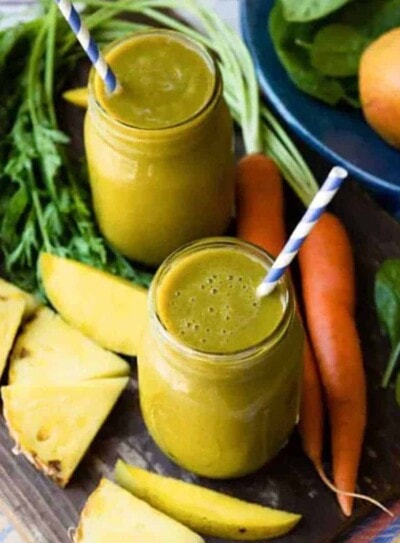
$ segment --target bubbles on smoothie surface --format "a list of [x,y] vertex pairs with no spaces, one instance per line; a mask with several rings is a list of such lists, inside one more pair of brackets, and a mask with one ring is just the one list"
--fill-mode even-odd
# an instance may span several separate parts
[[265,300],[258,300],[255,295],[256,287],[264,276],[267,269],[261,262],[231,249],[208,249],[185,258],[173,266],[159,287],[158,300],[158,307],[160,318],[168,330],[190,346],[208,352],[231,352],[246,348],[262,340],[277,326],[283,311],[282,294],[279,289]]

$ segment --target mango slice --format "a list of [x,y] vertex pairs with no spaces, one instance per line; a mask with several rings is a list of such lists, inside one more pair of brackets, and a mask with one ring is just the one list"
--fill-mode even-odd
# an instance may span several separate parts
[[34,296],[1,278],[0,279],[0,298],[20,298],[22,297],[25,302],[24,319],[31,317],[33,315],[40,305],[40,301]]
[[72,385],[12,385],[1,388],[4,410],[4,415],[11,435],[22,453],[41,471],[62,487],[67,484],[80,461],[128,382],[127,377],[81,383]]
[[62,97],[68,102],[79,107],[86,108],[88,107],[88,94],[87,87],[83,87],[81,88],[77,88],[68,90],[63,93]]
[[17,297],[17,296],[8,298],[4,296],[0,295],[0,379],[7,363],[8,356],[10,352],[23,317],[25,309],[25,301],[21,296]]
[[232,540],[256,540],[284,535],[292,529],[300,520],[300,515],[290,513],[247,502],[189,483],[155,474],[118,461],[115,472],[116,482],[128,490],[137,497],[144,500],[156,508],[202,534]]
[[79,382],[84,380],[128,376],[130,372],[129,364],[118,356],[101,348],[76,329],[70,326],[51,310],[43,307],[39,309],[34,318],[26,324],[16,342],[12,352],[9,373],[9,384],[34,384],[57,383],[62,384]]
[[128,355],[136,355],[139,338],[147,313],[147,291],[144,289],[116,276],[78,262],[60,257],[47,253],[42,253],[39,265],[45,291],[47,296],[52,304],[66,321],[78,328],[82,333],[92,339],[104,348]]
[[205,543],[202,538],[172,519],[154,509],[144,502],[136,498],[110,481],[103,479],[98,487],[89,498],[81,515],[81,519],[74,538],[75,543],[193,543]]

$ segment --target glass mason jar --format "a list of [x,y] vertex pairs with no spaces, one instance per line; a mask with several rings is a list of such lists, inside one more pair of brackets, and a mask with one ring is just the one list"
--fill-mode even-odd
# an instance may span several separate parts
[[159,287],[172,268],[182,259],[206,248],[221,247],[232,247],[260,260],[270,266],[273,260],[259,248],[232,238],[215,238],[190,244],[169,257],[156,274],[149,292],[149,313],[138,354],[139,387],[141,408],[148,430],[160,448],[176,463],[197,474],[212,478],[228,478],[242,476],[258,469],[277,454],[287,441],[298,419],[303,347],[303,330],[296,311],[293,291],[288,279],[281,280],[284,303],[281,318],[273,332],[261,342],[245,350],[227,354],[212,354],[193,349],[167,331],[157,312]]
[[[222,82],[216,62],[202,46],[178,33],[166,30],[155,30],[144,33],[140,32],[125,40],[132,40],[139,36],[167,35],[194,48],[211,68],[214,80],[212,93],[202,109],[179,124],[158,129],[150,128],[139,128],[122,122],[114,117],[101,105],[96,94],[97,76],[92,69],[89,85],[89,104],[86,116],[84,136],[94,208],[98,223],[103,234],[110,244],[127,257],[151,265],[157,265],[176,249],[194,239],[223,234],[227,228],[231,217],[234,195],[234,169],[232,120],[222,95]],[[122,44],[123,40],[110,45],[109,52]]]

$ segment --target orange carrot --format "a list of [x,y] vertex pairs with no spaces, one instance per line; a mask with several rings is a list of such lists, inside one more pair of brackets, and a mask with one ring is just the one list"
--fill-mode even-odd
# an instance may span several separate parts
[[284,220],[284,209],[283,188],[280,173],[274,161],[261,154],[250,154],[241,159],[237,167],[236,189],[237,211],[237,234],[239,238],[257,245],[275,256],[280,252],[286,240],[286,236]]
[[[306,319],[317,361],[328,406],[331,431],[331,440],[333,464],[333,476],[336,487],[342,491],[353,493],[355,489],[366,421],[366,385],[360,343],[354,319],[355,299],[354,270],[352,251],[346,231],[340,221],[333,214],[325,213],[307,238],[299,254]],[[338,492],[338,501],[345,515],[351,515],[354,497]]]
[[[274,256],[278,255],[286,241],[286,234],[284,220],[284,204],[282,180],[280,173],[275,163],[266,156],[256,154],[247,156],[240,161],[237,168],[237,231],[238,237],[258,245]],[[323,419],[323,401],[320,381],[312,349],[306,339],[304,354],[304,373],[300,414],[300,423],[299,428],[302,440],[303,448],[318,470],[322,469]]]
[[324,417],[322,388],[314,354],[308,339],[306,338],[304,349],[303,363],[304,362],[301,404],[300,405],[300,413],[299,428],[303,449],[306,454],[313,463],[317,471],[322,478],[323,471],[322,460]]

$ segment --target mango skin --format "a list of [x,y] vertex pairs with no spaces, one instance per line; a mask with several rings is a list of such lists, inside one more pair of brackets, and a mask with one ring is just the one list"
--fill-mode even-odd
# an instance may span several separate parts
[[359,72],[359,84],[361,103],[364,115],[369,125],[388,143],[396,148],[400,148],[400,72],[399,68],[400,48],[400,27],[384,34],[370,45],[364,52],[361,58]]

